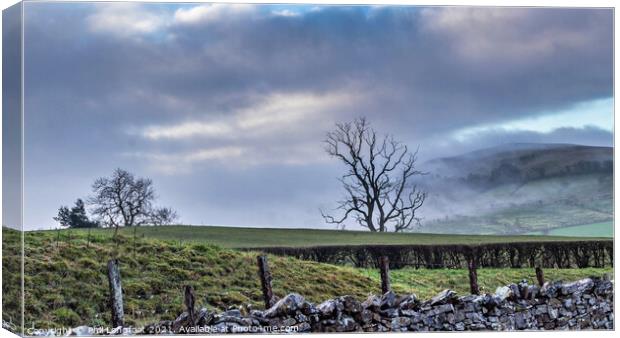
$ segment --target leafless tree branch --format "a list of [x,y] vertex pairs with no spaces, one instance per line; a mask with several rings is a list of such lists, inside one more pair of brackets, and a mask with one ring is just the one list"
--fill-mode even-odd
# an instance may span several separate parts
[[345,165],[347,171],[339,179],[346,193],[344,199],[339,201],[335,211],[342,213],[339,217],[331,215],[321,210],[321,214],[326,222],[344,227],[345,221],[351,217],[361,226],[374,232],[403,231],[411,228],[420,222],[415,212],[424,204],[427,194],[411,183],[412,177],[425,174],[416,169],[417,151],[410,152],[407,146],[397,141],[390,135],[379,137],[374,129],[372,129],[365,118],[358,118],[352,122],[336,124],[335,129],[327,134],[325,141],[325,150],[328,155],[337,159]]

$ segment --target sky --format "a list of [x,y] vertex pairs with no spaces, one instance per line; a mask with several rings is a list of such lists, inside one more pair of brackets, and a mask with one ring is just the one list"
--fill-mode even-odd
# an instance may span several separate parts
[[159,198],[157,204],[176,208],[182,223],[237,226],[334,228],[323,221],[318,208],[330,209],[343,194],[337,179],[345,168],[325,154],[322,140],[335,123],[365,116],[378,131],[387,133],[419,151],[420,170],[425,160],[513,142],[568,143],[611,146],[613,139],[613,13],[610,9],[268,5],[122,3],[28,3],[24,12],[25,229],[53,228],[57,208],[89,195],[91,182],[119,167],[153,179]]

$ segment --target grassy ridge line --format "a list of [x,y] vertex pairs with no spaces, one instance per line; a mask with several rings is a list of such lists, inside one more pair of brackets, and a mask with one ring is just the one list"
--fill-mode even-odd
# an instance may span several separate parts
[[[46,329],[61,326],[92,325],[106,325],[111,320],[107,303],[108,290],[106,274],[106,262],[114,256],[120,257],[127,325],[140,325],[163,319],[172,319],[183,310],[182,287],[186,284],[192,285],[197,293],[197,305],[222,310],[228,307],[250,304],[261,309],[261,295],[255,260],[256,252],[242,252],[194,242],[183,243],[138,237],[134,249],[133,238],[122,233],[117,247],[108,234],[92,234],[89,244],[85,231],[64,232],[57,243],[55,232],[26,232],[25,237],[25,276],[26,326]],[[287,257],[269,256],[275,294],[280,297],[291,292],[300,293],[314,303],[346,294],[362,299],[371,293],[380,293],[380,281],[376,271],[309,262]],[[451,288],[461,294],[468,293],[467,270],[424,270],[404,269],[392,271],[393,290],[399,294],[416,293],[420,298],[427,299],[445,288]],[[533,272],[529,269],[479,269],[479,282],[483,290],[492,291],[498,286],[526,278],[533,282]],[[20,283],[20,274],[4,273],[3,278],[3,319],[19,318],[19,288],[11,287]],[[20,271],[20,232],[3,229],[3,271]],[[601,269],[545,269],[545,278],[571,280],[611,272],[611,268]]]
[[[427,245],[448,244],[474,244],[516,242],[558,241],[592,240],[609,239],[602,237],[578,237],[527,235],[519,236],[493,235],[457,235],[414,233],[373,233],[366,231],[356,231],[305,229],[251,228],[243,227],[195,226],[163,226],[159,227],[143,226],[135,229],[138,236],[143,237],[157,239],[199,243],[207,243],[229,248],[252,248],[285,246],[290,247],[308,247],[328,245],[407,244]],[[92,235],[112,236],[112,229],[92,229]],[[133,236],[134,228],[120,228],[120,233],[126,236]],[[72,229],[72,233],[86,234],[87,230],[83,229]]]

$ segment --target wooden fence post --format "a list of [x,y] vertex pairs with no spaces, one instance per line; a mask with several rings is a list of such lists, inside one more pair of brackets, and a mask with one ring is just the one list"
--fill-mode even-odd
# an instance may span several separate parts
[[264,299],[265,307],[267,309],[274,305],[273,293],[272,288],[272,277],[269,268],[266,255],[257,255],[257,261],[259,272],[259,276],[261,283],[262,290]]
[[471,257],[468,262],[469,277],[470,289],[471,294],[478,295],[479,293],[479,288],[477,280],[477,268],[476,264],[475,259],[474,257]]
[[89,226],[88,230],[87,243],[87,247],[90,247],[91,233],[91,229]]
[[121,282],[119,266],[119,262],[118,259],[113,259],[108,262],[108,277],[110,292],[110,301],[112,316],[112,325],[114,328],[124,326],[124,316],[123,303]]
[[539,286],[543,286],[545,282],[544,279],[544,274],[542,268],[539,266],[538,265],[535,269],[537,281],[538,281]]
[[391,289],[389,273],[389,258],[386,256],[381,256],[380,259],[380,267],[381,285],[382,293],[384,294],[390,291]]
[[184,297],[184,301],[190,320],[191,325],[195,325],[195,319],[194,315],[195,311],[195,296],[194,291],[192,286],[188,285],[185,286]]
[[58,250],[60,238],[60,230],[58,227],[57,232],[56,243],[56,247]]

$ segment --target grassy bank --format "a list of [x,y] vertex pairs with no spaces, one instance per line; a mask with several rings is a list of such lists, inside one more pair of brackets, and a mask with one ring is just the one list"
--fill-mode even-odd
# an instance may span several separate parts
[[[44,329],[61,325],[104,325],[109,322],[109,311],[106,304],[107,294],[106,261],[115,256],[120,256],[127,322],[133,326],[162,319],[171,319],[182,310],[182,287],[186,284],[194,285],[197,296],[197,304],[219,309],[247,304],[262,307],[259,282],[256,274],[255,253],[231,250],[207,244],[191,242],[165,241],[139,236],[134,246],[133,238],[122,232],[118,246],[107,236],[92,235],[89,242],[86,233],[72,231],[70,239],[63,231],[58,242],[55,232],[25,233],[25,249],[26,325]],[[270,256],[275,295],[280,296],[296,291],[315,303],[339,295],[351,294],[361,298],[369,294],[379,292],[379,277],[376,271],[314,263],[290,258]],[[394,290],[399,293],[413,292],[426,299],[447,287],[462,293],[467,293],[467,273],[461,270],[423,270],[405,269],[392,272]],[[497,286],[527,278],[533,280],[532,270],[524,269],[480,269],[479,282],[485,290],[494,290]],[[3,265],[4,271],[19,271],[19,232],[4,230]],[[4,277],[4,319],[15,318],[18,309],[16,300],[19,292],[19,274],[9,274]],[[569,269],[565,270],[545,270],[548,279],[572,280],[592,275],[600,275],[612,269]]]
[[[136,233],[140,237],[186,242],[205,243],[231,248],[254,247],[294,246],[343,245],[383,244],[467,244],[540,241],[591,240],[598,238],[588,237],[542,236],[538,235],[518,236],[426,234],[420,233],[371,233],[367,231],[348,231],[305,229],[244,228],[244,227],[190,226],[173,226],[157,227],[145,226],[135,228]],[[113,229],[94,229],[91,236],[106,237],[112,237]],[[134,228],[120,228],[120,233],[129,237],[133,236]],[[87,230],[70,230],[75,234],[86,235]],[[66,236],[67,230],[63,230],[63,236]]]
[[[197,304],[219,309],[246,304],[260,305],[261,298],[259,281],[257,277],[255,253],[243,253],[206,244],[169,242],[139,237],[134,246],[133,239],[124,235],[120,235],[118,247],[109,237],[92,237],[89,244],[87,237],[73,232],[71,239],[63,237],[57,242],[54,232],[40,233],[26,233],[25,284],[26,324],[41,328],[57,325],[101,325],[109,322],[109,311],[106,304],[108,284],[106,273],[106,262],[113,257],[120,257],[122,281],[125,297],[125,311],[129,325],[137,325],[161,319],[172,319],[182,311],[182,289],[185,284],[193,285],[197,295]],[[305,262],[283,257],[270,257],[274,283],[275,294],[281,296],[289,292],[298,292],[315,301],[345,293],[350,293],[361,297],[371,291],[376,282],[351,268]],[[19,257],[19,241],[5,240],[3,264],[9,271],[18,271]],[[4,299],[18,299],[19,274],[13,274],[5,278]],[[8,301],[5,310],[5,319],[17,313],[17,302]],[[20,236],[15,232],[5,232],[5,236]]]

